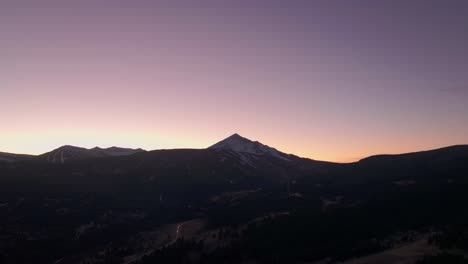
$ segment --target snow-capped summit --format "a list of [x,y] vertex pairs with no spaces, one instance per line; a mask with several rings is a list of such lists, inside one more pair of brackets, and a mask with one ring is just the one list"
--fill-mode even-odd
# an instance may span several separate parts
[[131,155],[140,152],[145,151],[141,149],[130,149],[114,147],[108,148],[106,149],[97,147],[90,149],[66,145],[47,153],[43,154],[39,156],[51,163],[66,163],[67,161],[80,159],[91,158],[107,157],[112,156],[122,156]]
[[245,153],[258,156],[265,155],[270,155],[284,160],[288,160],[289,155],[281,152],[275,149],[261,143],[257,141],[252,141],[239,135],[236,133],[225,139],[209,147],[209,149],[217,150],[221,150],[238,153],[240,154]]

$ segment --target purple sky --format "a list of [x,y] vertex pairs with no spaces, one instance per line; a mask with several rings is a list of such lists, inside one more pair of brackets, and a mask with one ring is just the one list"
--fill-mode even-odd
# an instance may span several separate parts
[[235,132],[290,153],[317,159],[347,161],[378,153],[395,153],[468,143],[468,1],[443,0],[437,1],[321,0],[309,1],[88,1],[35,1],[8,0],[0,2],[0,107],[0,151],[31,153],[41,153],[67,143],[87,147],[116,145],[149,149],[186,147],[203,148]]

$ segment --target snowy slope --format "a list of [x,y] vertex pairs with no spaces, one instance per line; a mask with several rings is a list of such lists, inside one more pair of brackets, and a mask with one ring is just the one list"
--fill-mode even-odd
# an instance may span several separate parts
[[275,149],[261,143],[257,141],[252,141],[237,134],[235,134],[213,145],[209,149],[229,152],[238,155],[244,162],[249,164],[253,163],[252,159],[256,159],[261,156],[268,156],[285,161],[290,161],[291,155],[286,154],[279,151]]

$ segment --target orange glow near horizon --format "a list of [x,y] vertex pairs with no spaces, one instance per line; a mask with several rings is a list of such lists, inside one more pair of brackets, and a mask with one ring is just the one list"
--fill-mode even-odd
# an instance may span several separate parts
[[[78,131],[61,131],[38,133],[22,133],[3,134],[9,141],[0,141],[0,150],[4,152],[39,155],[64,145],[72,145],[80,147],[91,148],[96,146],[103,147],[115,146],[133,148],[142,148],[148,150],[190,148],[200,149],[206,148],[228,136],[233,133],[209,133],[201,132],[197,134],[188,135],[175,131],[165,134],[158,134],[150,132],[140,133],[133,131],[125,131],[109,133]],[[240,133],[241,135],[253,140],[257,140],[283,152],[312,159],[344,163],[357,161],[368,156],[379,154],[395,154],[427,150],[459,144],[456,140],[445,144],[441,142],[429,142],[425,145],[421,143],[394,145],[363,145],[359,148],[337,142],[330,144],[323,140],[316,142],[302,138],[295,137],[284,140],[276,136],[264,135],[257,138]]]

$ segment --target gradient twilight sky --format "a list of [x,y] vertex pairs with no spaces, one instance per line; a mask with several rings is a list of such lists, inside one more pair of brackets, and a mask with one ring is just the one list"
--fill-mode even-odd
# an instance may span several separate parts
[[147,149],[172,148],[204,148],[236,132],[289,153],[316,159],[346,162],[379,153],[398,153],[468,143],[468,0],[370,0],[258,1],[254,0],[210,1],[189,0],[185,1],[95,0],[66,1],[0,0],[0,151],[39,154],[65,144],[87,147],[102,146],[141,147]]

